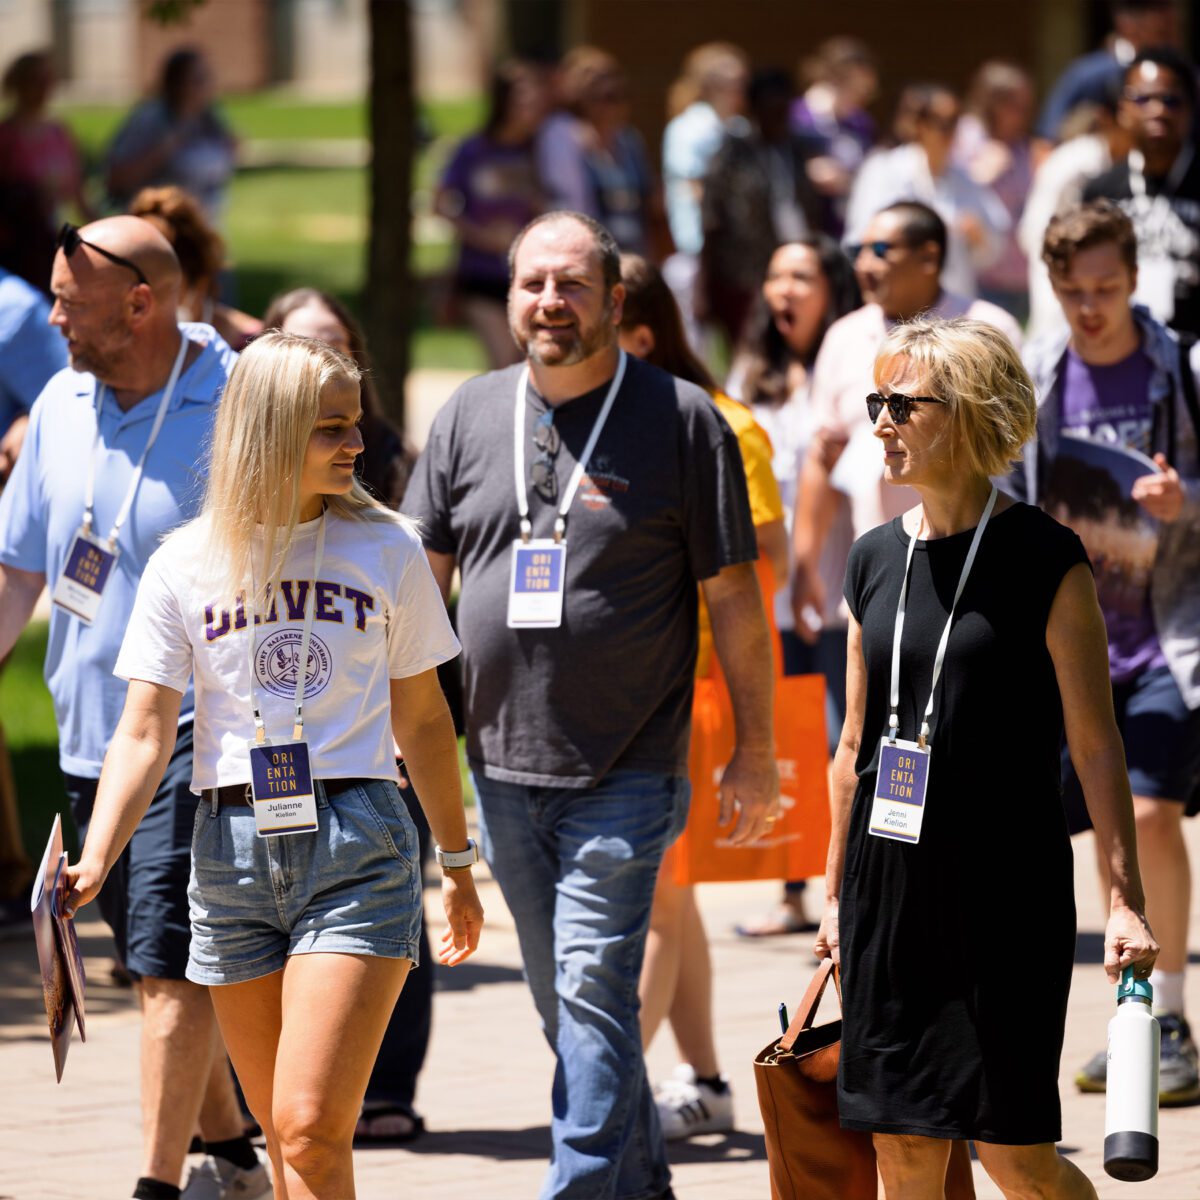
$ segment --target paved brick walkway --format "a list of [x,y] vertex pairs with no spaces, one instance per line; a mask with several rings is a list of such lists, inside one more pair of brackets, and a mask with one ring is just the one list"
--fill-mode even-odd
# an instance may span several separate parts
[[[488,926],[483,950],[473,962],[451,972],[439,967],[434,1036],[418,1099],[431,1131],[411,1147],[358,1152],[359,1200],[388,1200],[408,1196],[462,1200],[528,1200],[536,1194],[548,1151],[547,1123],[551,1062],[519,971],[514,928],[493,884],[486,883]],[[102,925],[90,920],[80,930],[92,978],[88,1044],[72,1046],[63,1085],[55,1086],[31,940],[0,944],[0,1200],[117,1200],[127,1196],[138,1167],[137,1057],[138,1020],[129,994],[101,982],[109,944]],[[679,1200],[757,1200],[768,1195],[767,1175],[750,1063],[754,1054],[773,1034],[777,1002],[796,1003],[811,967],[806,936],[747,945],[729,932],[735,919],[766,907],[776,893],[772,885],[718,885],[701,888],[701,903],[712,935],[720,1052],[736,1094],[739,1132],[729,1137],[711,1137],[671,1150]],[[1078,1096],[1068,1080],[1077,1065],[1102,1045],[1113,997],[1096,962],[1100,926],[1090,838],[1076,842],[1081,941],[1064,1054],[1064,1150],[1091,1176],[1104,1200],[1189,1200],[1200,1197],[1200,1107],[1162,1113],[1162,1170],[1153,1182],[1141,1185],[1117,1185],[1101,1172],[1104,1098]],[[652,1075],[659,1079],[674,1067],[673,1047],[665,1030],[649,1053]],[[1193,1013],[1200,1014],[1200,971],[1192,970],[1189,996]],[[1200,864],[1200,821],[1187,828],[1194,861]],[[1000,1196],[976,1165],[981,1200]],[[1014,958],[1014,980],[1024,967]],[[1200,904],[1193,924],[1200,935]],[[1023,884],[1015,868],[1014,892]]]

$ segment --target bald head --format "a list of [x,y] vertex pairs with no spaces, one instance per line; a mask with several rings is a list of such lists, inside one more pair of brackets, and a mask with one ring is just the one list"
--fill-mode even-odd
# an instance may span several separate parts
[[[157,227],[140,217],[121,215],[95,221],[78,231],[84,241],[134,263],[142,271],[161,304],[169,299],[172,310],[182,281],[180,264],[170,243]],[[72,266],[76,256],[84,255],[93,268],[99,270],[129,271],[86,246],[81,246],[72,257]]]
[[182,277],[180,265],[169,242],[152,224],[138,217],[118,216],[91,223],[78,231],[81,241],[68,256],[66,245],[56,253],[51,278],[51,290],[56,302],[49,318],[67,340],[70,363],[78,370],[92,372],[102,381],[116,388],[131,376],[156,375],[160,357],[171,360],[178,344],[177,313]]

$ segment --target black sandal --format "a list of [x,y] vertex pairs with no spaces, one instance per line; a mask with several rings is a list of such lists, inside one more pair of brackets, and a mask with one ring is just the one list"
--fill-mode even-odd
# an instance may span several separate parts
[[[411,1142],[425,1133],[425,1121],[409,1107],[398,1104],[364,1107],[354,1130],[354,1145],[396,1145]],[[378,1130],[377,1125],[380,1119],[403,1118],[408,1124],[408,1128],[403,1130]]]

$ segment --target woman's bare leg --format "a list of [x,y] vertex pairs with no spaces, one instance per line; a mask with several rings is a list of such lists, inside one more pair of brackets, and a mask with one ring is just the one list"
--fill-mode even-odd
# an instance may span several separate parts
[[951,1145],[951,1141],[921,1136],[881,1134],[875,1133],[873,1137],[879,1173],[883,1183],[885,1200],[944,1200],[947,1167]]
[[712,997],[713,985],[711,959],[706,931],[697,905],[694,886],[682,887],[679,945],[679,963],[675,992],[669,1014],[670,1023],[683,1061],[691,1065],[697,1076],[707,1079],[717,1076],[719,1071],[714,1035]]
[[1024,1146],[992,1144],[975,1140],[976,1153],[986,1172],[1008,1200],[1040,1200],[1044,1197],[1051,1197],[1055,1200],[1097,1200],[1096,1190],[1080,1169],[1059,1154],[1052,1143]]
[[671,1009],[678,989],[682,935],[683,894],[690,889],[680,887],[667,877],[667,870],[660,870],[653,899],[643,967],[639,985],[643,1051],[648,1050],[661,1023]]
[[283,971],[282,1020],[275,1059],[271,1119],[283,1163],[287,1200],[354,1200],[352,1140],[367,1084],[388,1021],[411,964],[409,960],[334,953],[292,955]]

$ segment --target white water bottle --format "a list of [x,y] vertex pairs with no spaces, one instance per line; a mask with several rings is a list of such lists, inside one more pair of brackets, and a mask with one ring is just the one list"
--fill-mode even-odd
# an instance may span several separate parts
[[1118,1180],[1136,1182],[1152,1178],[1158,1171],[1158,1109],[1160,1028],[1152,1013],[1152,988],[1149,982],[1135,979],[1132,967],[1126,967],[1118,988],[1118,1008],[1108,1027],[1104,1168],[1108,1175]]

